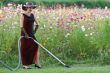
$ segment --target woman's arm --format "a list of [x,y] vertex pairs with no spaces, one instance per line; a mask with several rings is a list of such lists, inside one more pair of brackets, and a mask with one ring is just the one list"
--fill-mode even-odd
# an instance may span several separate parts
[[35,21],[35,25],[34,34],[35,34],[39,26],[37,21],[35,17],[35,14],[34,17]]
[[22,14],[20,16],[20,27],[23,28],[23,22],[24,18]]
[[35,24],[36,22],[35,26],[35,30],[36,32],[39,26],[37,20],[35,20]]
[[20,25],[21,29],[24,33],[27,38],[28,36],[28,34],[27,33],[23,27],[24,16],[22,14],[20,17]]

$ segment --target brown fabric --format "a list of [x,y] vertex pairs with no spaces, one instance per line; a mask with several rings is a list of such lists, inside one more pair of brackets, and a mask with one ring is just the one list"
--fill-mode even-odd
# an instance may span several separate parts
[[[21,54],[22,60],[22,64],[25,65],[35,64],[37,56],[38,48],[38,44],[37,44],[31,39],[22,38],[21,41]],[[24,18],[23,25],[23,27],[29,36],[30,37],[34,38],[36,41],[35,35],[34,37],[33,30],[34,23],[35,19],[34,21],[34,16],[32,13],[31,16],[26,16],[28,15],[23,14]],[[24,32],[22,30],[21,32],[21,36],[25,36]]]

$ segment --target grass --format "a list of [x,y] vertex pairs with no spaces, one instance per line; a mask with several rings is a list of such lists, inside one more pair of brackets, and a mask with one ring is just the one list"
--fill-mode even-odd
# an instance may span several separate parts
[[9,69],[4,68],[0,68],[0,73],[109,73],[110,71],[110,66],[86,66],[82,65],[78,66],[77,64],[77,66],[75,65],[70,68],[58,67],[59,66],[55,67],[51,66],[53,67],[44,67],[41,69],[36,69],[34,68],[29,70],[19,69],[18,71],[14,72],[7,70]]
[[[64,11],[63,9],[59,10],[56,11],[51,13],[43,10],[44,11],[36,11],[37,15],[37,19],[39,22],[39,28],[36,34],[36,37],[39,43],[40,43],[46,48],[50,51],[60,59],[65,62],[71,64],[86,64],[84,63],[95,64],[110,64],[110,41],[110,37],[109,39],[110,33],[109,34],[110,28],[110,23],[109,19],[105,17],[100,19],[96,14],[94,19],[93,15],[89,15],[88,12],[90,13],[91,11],[92,10],[88,9],[87,8],[83,14],[83,10],[78,9],[72,12],[73,13],[78,13],[78,16],[76,17],[84,17],[85,13],[87,15],[84,21],[80,19],[80,21],[79,22],[70,20],[72,18],[69,16],[73,15],[69,12],[68,14],[67,11],[68,9]],[[7,20],[0,24],[0,59],[12,65],[13,64],[17,64],[16,60],[18,59],[17,41],[20,36],[19,17],[19,16],[15,14],[16,15],[11,14],[7,14],[9,18]],[[40,51],[41,55],[41,64],[46,65],[52,64],[56,62],[56,59],[54,62],[53,60],[45,51],[41,49]],[[58,14],[61,13],[62,13],[63,18]],[[81,13],[82,11],[82,14],[79,14],[79,12]],[[76,60],[76,62],[74,63],[74,60]],[[81,61],[86,61],[84,62],[79,62]],[[99,16],[103,17],[102,15]],[[68,22],[69,19],[69,24]],[[103,15],[103,12],[102,13]]]

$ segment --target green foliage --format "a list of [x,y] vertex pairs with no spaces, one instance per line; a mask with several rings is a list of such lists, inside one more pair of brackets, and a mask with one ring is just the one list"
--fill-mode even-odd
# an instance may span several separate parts
[[110,48],[109,50],[110,46],[110,36],[109,38],[110,34],[109,31],[110,33],[110,24],[109,20],[105,20],[103,24],[105,24],[100,27],[101,28],[99,32],[98,33],[98,37],[95,39],[97,39],[96,44],[96,48],[99,48],[98,53],[99,57],[97,61],[102,64],[106,64],[104,63],[109,64],[110,64],[109,59],[110,61]]
[[[64,62],[72,64],[75,63],[87,63],[104,64],[110,64],[110,44],[110,25],[110,21],[107,19],[101,20],[97,20],[95,26],[94,24],[95,29],[87,32],[87,27],[84,28],[86,29],[84,32],[81,27],[86,24],[80,24],[80,26],[77,24],[70,24],[72,28],[73,26],[74,28],[74,30],[68,30],[61,28],[63,27],[58,26],[57,27],[55,23],[51,24],[47,21],[49,19],[44,19],[42,15],[42,18],[40,15],[40,23],[39,21],[40,26],[37,32],[36,36],[38,41],[49,50],[54,54],[64,61]],[[1,24],[0,25],[0,59],[1,59],[7,63],[9,63],[15,66],[17,64],[18,56],[17,43],[18,39],[20,36],[19,19],[20,18],[16,16],[16,17],[11,18]],[[42,48],[40,49],[41,53],[41,63],[48,65],[52,63],[56,64],[56,60],[52,60],[54,59],[48,55]],[[94,31],[95,32],[93,35],[85,36],[85,34],[91,34],[89,33]],[[51,22],[53,22],[52,20]]]
[[[32,0],[30,1],[36,4],[41,4],[42,6],[42,4],[46,6],[52,6],[58,4],[62,4],[63,5],[64,4],[68,6],[70,6],[74,4],[75,2],[78,6],[82,6],[80,5],[83,4],[88,8],[94,8],[98,7],[105,8],[103,7],[108,6],[110,9],[110,1],[108,0],[56,0],[58,1],[54,0]],[[31,0],[1,0],[2,3],[6,5],[6,4],[10,2],[14,2],[18,4],[18,3],[22,4],[20,3],[25,4],[23,3],[27,2]]]

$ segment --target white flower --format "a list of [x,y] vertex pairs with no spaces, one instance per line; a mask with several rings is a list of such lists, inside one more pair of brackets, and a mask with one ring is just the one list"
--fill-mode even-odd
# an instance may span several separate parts
[[85,34],[85,36],[88,36],[88,34]]
[[51,25],[50,29],[54,28],[52,27]]
[[89,34],[92,35],[96,32],[92,32],[92,33]]
[[93,35],[93,33],[90,33],[90,35]]
[[109,9],[107,8],[109,7],[105,6],[105,10]]
[[46,27],[45,23],[43,27],[45,28]]
[[90,30],[90,28],[87,29]]
[[85,27],[83,26],[81,26],[81,30],[84,32],[85,31]]
[[69,33],[68,33],[64,36],[67,37],[71,34]]

